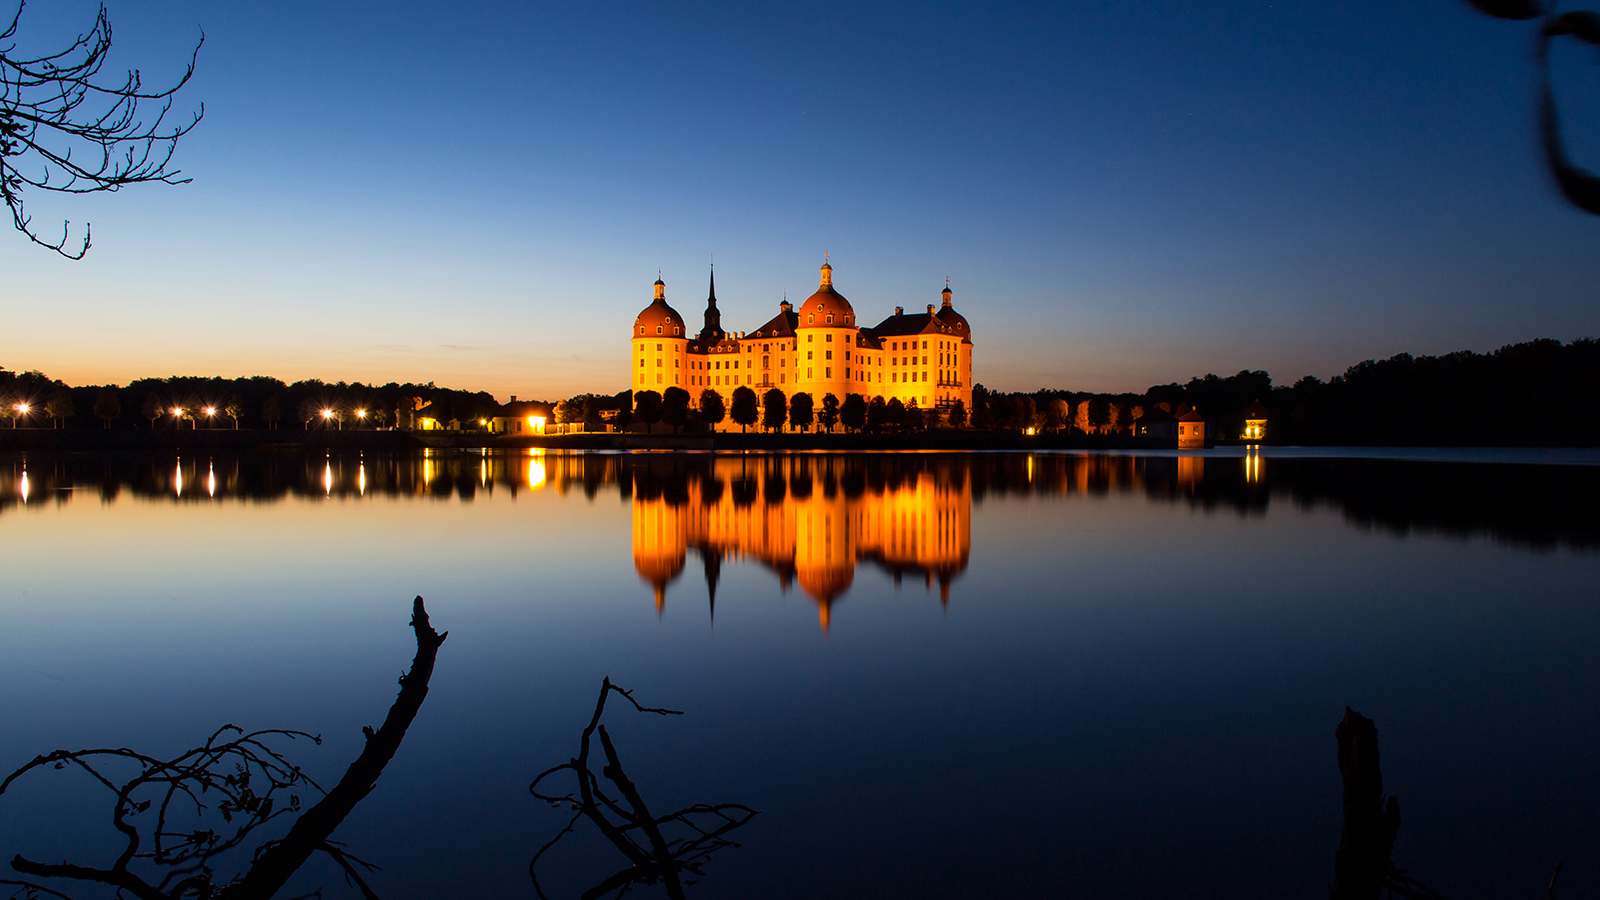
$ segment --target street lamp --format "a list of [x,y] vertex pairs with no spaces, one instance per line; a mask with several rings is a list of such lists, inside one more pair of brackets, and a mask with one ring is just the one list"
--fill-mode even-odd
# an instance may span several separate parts
[[204,414],[208,417],[208,428],[212,427],[212,422],[217,412],[216,407],[208,406],[203,409]]
[[358,409],[354,411],[358,419],[364,421],[368,415],[367,410],[363,409]]
[[169,410],[175,421],[175,428],[181,428],[181,423],[184,413],[184,409],[181,407],[174,407]]
[[[14,408],[17,413],[17,420],[24,418],[30,413],[31,406],[24,402],[15,404]],[[17,427],[14,419],[13,428]]]
[[[336,418],[335,411],[329,407],[322,410],[322,415],[326,421],[334,421]],[[339,430],[342,430],[342,419],[339,422]]]

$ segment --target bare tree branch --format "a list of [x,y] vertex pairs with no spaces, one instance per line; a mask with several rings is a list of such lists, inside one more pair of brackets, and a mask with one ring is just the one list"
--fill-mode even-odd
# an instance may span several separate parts
[[62,50],[37,56],[19,55],[14,41],[26,0],[18,0],[15,14],[0,35],[0,193],[12,215],[14,227],[34,242],[71,259],[81,259],[91,244],[91,231],[86,224],[81,245],[69,249],[70,222],[64,222],[60,239],[41,238],[25,209],[23,193],[30,189],[64,193],[115,191],[126,185],[149,182],[188,183],[171,164],[178,140],[190,132],[203,116],[204,107],[180,125],[166,122],[175,95],[193,76],[198,53],[204,42],[203,31],[182,76],[170,88],[146,90],[139,70],[130,70],[120,84],[98,81],[112,45],[112,31],[104,5],[100,7],[91,28]]
[[[571,809],[574,814],[563,829],[537,850],[529,864],[529,874],[539,897],[546,898],[537,875],[539,861],[564,837],[573,832],[578,821],[586,817],[630,864],[583,893],[585,900],[613,893],[620,897],[634,884],[663,884],[670,898],[684,899],[685,873],[699,876],[714,852],[723,848],[740,846],[725,835],[749,822],[759,812],[741,804],[698,804],[658,817],[651,813],[637,787],[624,771],[617,750],[601,720],[609,693],[618,693],[638,711],[661,715],[682,715],[680,711],[642,706],[630,692],[605,679],[591,720],[581,735],[579,756],[539,774],[530,785],[530,794],[550,804]],[[615,787],[621,798],[611,797],[589,766],[593,735],[598,732],[606,758],[600,774]],[[541,782],[563,770],[574,773],[576,791],[554,796],[540,791]]]

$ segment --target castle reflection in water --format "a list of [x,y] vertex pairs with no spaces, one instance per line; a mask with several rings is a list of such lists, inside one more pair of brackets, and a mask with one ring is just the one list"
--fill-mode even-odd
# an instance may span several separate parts
[[967,567],[971,542],[971,483],[954,466],[910,471],[892,479],[870,478],[861,457],[822,455],[712,457],[709,464],[687,471],[655,473],[647,466],[635,476],[632,539],[633,559],[638,575],[652,586],[658,611],[664,609],[667,587],[684,572],[691,547],[703,564],[708,599],[714,614],[715,593],[723,559],[753,558],[776,573],[785,591],[793,583],[818,604],[821,628],[828,629],[832,603],[850,589],[858,563],[873,562],[893,574],[897,585],[905,574],[920,576],[928,586],[938,583],[941,602],[948,603],[951,581]]
[[1139,497],[1159,505],[1261,517],[1277,502],[1305,511],[1323,507],[1339,512],[1352,527],[1397,533],[1428,532],[1462,539],[1482,537],[1536,549],[1600,550],[1600,467],[1407,462],[1390,460],[1263,458],[1259,452],[1227,455],[1063,453],[551,453],[536,450],[504,452],[439,451],[362,457],[296,453],[201,456],[30,454],[0,458],[0,516],[92,497],[107,505],[124,496],[176,504],[292,501],[312,510],[320,503],[386,499],[466,503],[483,496],[514,499],[532,493],[614,495],[631,507],[633,564],[661,611],[689,568],[692,549],[712,612],[723,562],[753,560],[773,571],[785,591],[795,586],[817,603],[823,629],[863,563],[881,567],[896,579],[917,578],[945,604],[951,601],[952,585],[969,565],[973,507],[1009,496],[1062,498]]

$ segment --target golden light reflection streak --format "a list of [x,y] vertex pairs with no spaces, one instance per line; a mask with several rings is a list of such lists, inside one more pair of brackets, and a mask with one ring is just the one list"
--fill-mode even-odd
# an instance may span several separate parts
[[22,502],[26,503],[28,499],[30,491],[30,484],[25,466],[22,471],[19,485]]
[[183,478],[180,457],[175,466],[175,478],[174,485],[176,497],[181,498],[183,487]]
[[208,470],[207,485],[208,495],[214,499],[216,490],[216,481],[214,473],[214,463],[208,461]]
[[1247,454],[1245,458],[1245,475],[1247,483],[1260,483],[1262,463],[1259,447],[1247,449]]
[[364,468],[364,461],[358,465],[358,488],[360,495],[364,497],[365,492],[366,478]]
[[325,469],[323,481],[326,495],[331,496],[331,491],[333,484],[333,474],[331,468],[331,462],[325,464]]
[[531,490],[539,490],[544,486],[546,478],[546,472],[545,467],[539,460],[535,459],[529,461],[528,470],[528,485]]

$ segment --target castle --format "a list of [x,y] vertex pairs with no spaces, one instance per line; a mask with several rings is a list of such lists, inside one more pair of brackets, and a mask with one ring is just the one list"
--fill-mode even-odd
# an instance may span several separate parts
[[762,394],[774,388],[789,396],[807,392],[819,407],[828,393],[842,402],[849,394],[899,400],[908,407],[947,409],[958,403],[971,410],[973,337],[967,320],[953,308],[948,282],[942,294],[942,308],[929,304],[925,313],[906,314],[901,307],[874,327],[860,327],[850,302],[833,287],[831,264],[823,262],[818,290],[797,307],[785,300],[776,316],[752,332],[724,332],[716,300],[713,270],[702,330],[690,335],[687,321],[666,301],[664,281],[656,280],[654,301],[637,316],[632,333],[631,388],[636,392],[683,388],[697,405],[702,392],[709,389],[728,397],[740,385]]

